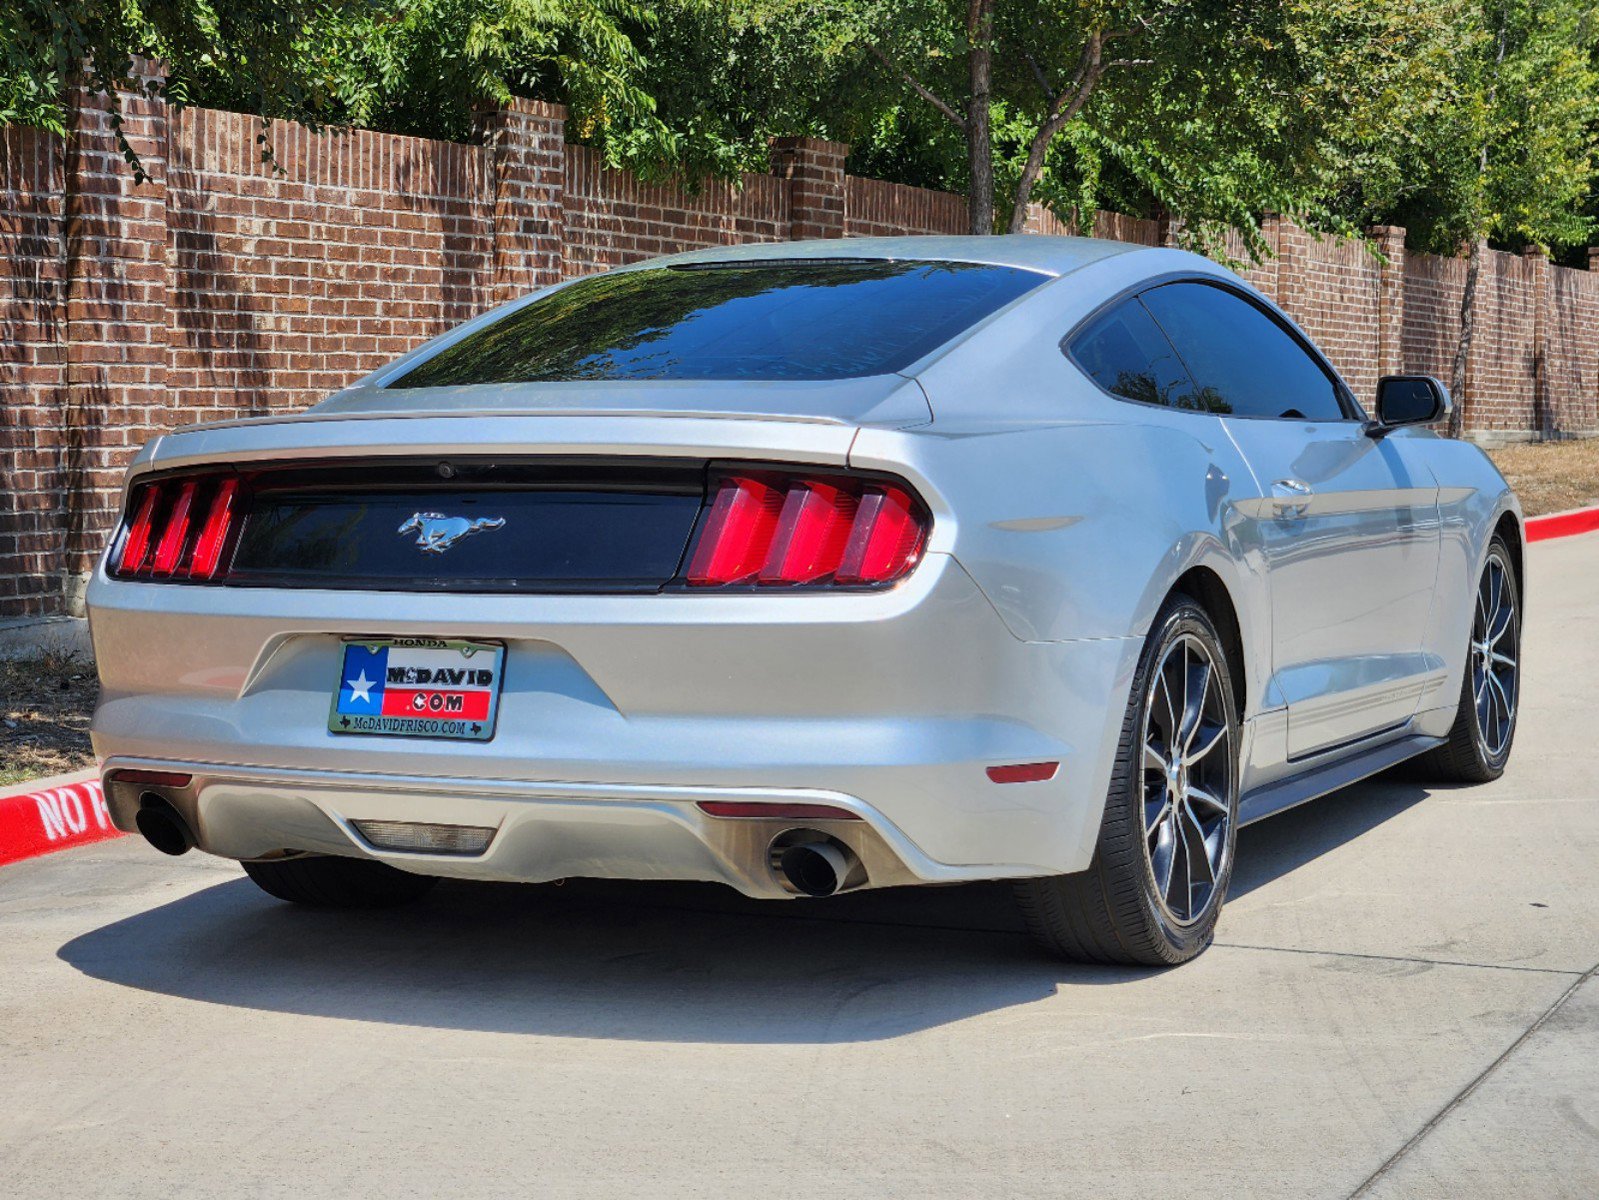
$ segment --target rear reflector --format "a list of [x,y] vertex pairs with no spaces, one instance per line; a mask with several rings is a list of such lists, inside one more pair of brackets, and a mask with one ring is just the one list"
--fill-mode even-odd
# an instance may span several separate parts
[[1059,761],[1050,761],[1021,764],[1016,764],[987,767],[988,779],[997,784],[1040,782],[1052,779],[1059,769]]
[[192,781],[192,774],[139,769],[121,769],[111,773],[109,781],[114,784],[134,784],[178,788],[187,787]]
[[375,820],[355,820],[351,823],[368,843],[379,849],[411,853],[473,855],[480,854],[487,848],[495,833],[495,828],[456,825]]
[[686,581],[693,587],[760,586],[868,586],[888,584],[908,573],[920,559],[929,526],[925,511],[905,487],[889,481],[853,477],[752,472],[726,475],[717,482],[710,511],[690,560]]
[[708,815],[729,818],[800,820],[860,820],[859,815],[845,808],[825,804],[701,801],[697,806]]
[[240,479],[231,475],[213,474],[190,478],[171,478],[140,485],[133,494],[127,531],[109,569],[116,577],[151,580],[187,580],[210,581],[225,573],[225,554],[236,525]]

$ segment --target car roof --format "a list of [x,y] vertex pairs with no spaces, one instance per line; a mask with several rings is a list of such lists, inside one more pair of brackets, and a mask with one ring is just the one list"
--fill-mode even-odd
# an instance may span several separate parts
[[621,269],[634,270],[673,264],[831,259],[920,260],[980,263],[1026,269],[1060,277],[1095,261],[1146,248],[1139,245],[1100,239],[1029,234],[986,236],[919,236],[850,238],[744,244],[715,247],[647,260]]

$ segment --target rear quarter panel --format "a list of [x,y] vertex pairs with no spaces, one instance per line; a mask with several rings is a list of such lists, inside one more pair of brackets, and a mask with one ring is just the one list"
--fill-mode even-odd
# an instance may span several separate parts
[[[1493,534],[1507,515],[1514,521],[1518,546],[1524,544],[1523,515],[1518,498],[1485,452],[1472,443],[1417,429],[1413,445],[1432,469],[1439,485],[1440,563],[1427,649],[1441,657],[1448,667],[1447,682],[1442,694],[1448,698],[1447,706],[1426,731],[1445,732],[1455,710],[1466,662],[1477,587]],[[1525,620],[1525,575],[1523,571],[1522,605]]]

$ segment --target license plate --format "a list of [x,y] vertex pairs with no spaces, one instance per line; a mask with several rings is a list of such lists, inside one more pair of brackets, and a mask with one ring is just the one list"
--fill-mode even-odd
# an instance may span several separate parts
[[342,647],[342,668],[333,699],[327,728],[333,733],[475,740],[487,740],[493,737],[502,680],[504,646],[495,643],[425,638],[348,639]]

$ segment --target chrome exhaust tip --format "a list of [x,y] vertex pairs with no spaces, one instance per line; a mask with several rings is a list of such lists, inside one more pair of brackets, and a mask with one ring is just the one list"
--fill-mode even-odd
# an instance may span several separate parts
[[140,799],[140,808],[135,816],[135,823],[139,832],[152,847],[167,855],[180,856],[197,846],[197,839],[189,826],[165,798],[154,792],[145,792]]
[[864,883],[866,876],[859,858],[843,843],[814,831],[796,830],[781,835],[773,841],[769,853],[772,870],[782,885],[793,894],[811,897],[825,897]]

